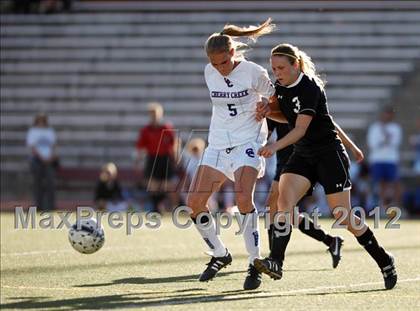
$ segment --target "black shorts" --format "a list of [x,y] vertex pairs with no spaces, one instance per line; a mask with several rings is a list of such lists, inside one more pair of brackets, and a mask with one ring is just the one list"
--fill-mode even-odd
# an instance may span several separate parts
[[273,180],[279,182],[280,177],[283,167],[283,165],[281,165],[277,164],[276,168],[276,172],[274,177]]
[[170,179],[174,176],[175,170],[173,161],[172,157],[168,155],[160,156],[150,156],[148,155],[146,159],[145,170],[144,174],[146,178],[151,178],[159,180],[166,180]]
[[289,173],[300,175],[307,178],[311,183],[313,188],[317,181],[322,185],[326,194],[342,192],[346,190],[350,190],[352,185],[350,179],[349,170],[350,164],[349,157],[344,149],[337,150],[332,148],[318,155],[314,155],[313,157],[304,157],[295,152],[291,156],[282,171],[282,174]]
[[[277,182],[279,182],[280,178],[280,176],[282,173],[282,172],[285,167],[286,166],[280,163],[281,164],[277,164],[276,168],[276,172],[274,177],[273,180]],[[315,184],[311,184],[310,190],[309,188],[307,192],[305,195],[306,196],[312,196]]]

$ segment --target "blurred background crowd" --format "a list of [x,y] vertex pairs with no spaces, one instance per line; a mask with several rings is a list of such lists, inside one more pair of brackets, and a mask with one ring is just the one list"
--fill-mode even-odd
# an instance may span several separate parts
[[[6,210],[17,204],[36,205],[42,210],[65,209],[93,203],[99,210],[126,210],[168,212],[185,202],[186,192],[205,148],[211,108],[202,72],[207,61],[203,48],[205,38],[228,22],[241,25],[257,24],[271,16],[279,28],[274,34],[260,40],[247,57],[270,70],[268,59],[270,47],[282,42],[296,44],[313,56],[315,63],[328,81],[329,107],[334,118],[365,152],[365,162],[352,164],[351,171],[353,204],[369,211],[379,205],[383,211],[390,206],[402,207],[404,217],[418,217],[420,213],[420,73],[420,3],[407,1],[365,2],[341,1],[265,1],[259,4],[251,1],[140,1],[15,0],[1,2],[1,208]],[[276,161],[273,157],[268,160],[265,176],[257,182],[255,197],[258,210],[263,211],[271,182],[275,173]],[[221,192],[211,198],[209,204],[214,211],[235,211],[233,186],[226,182]],[[323,199],[321,186],[317,186],[314,195],[305,199],[300,208],[309,212],[316,207],[327,217],[330,213]]]

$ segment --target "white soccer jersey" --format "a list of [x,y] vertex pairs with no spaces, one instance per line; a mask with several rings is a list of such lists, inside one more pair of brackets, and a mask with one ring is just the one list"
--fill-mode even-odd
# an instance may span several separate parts
[[275,89],[270,80],[267,71],[262,67],[250,61],[242,60],[227,77],[222,76],[210,63],[205,67],[205,78],[209,91],[213,106],[208,140],[210,148],[219,149],[223,149],[238,146],[249,142],[266,143],[268,131],[266,121],[257,122],[255,116],[256,104],[264,97],[268,98],[275,94]]

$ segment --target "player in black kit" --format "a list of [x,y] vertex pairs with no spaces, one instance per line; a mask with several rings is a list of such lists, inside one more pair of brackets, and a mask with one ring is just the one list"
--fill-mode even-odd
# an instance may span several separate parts
[[[327,250],[330,254],[332,258],[332,263],[333,269],[337,267],[341,258],[341,251],[343,240],[340,236],[332,236],[316,226],[310,218],[306,218],[301,215],[296,219],[298,223],[296,224],[301,232],[316,240],[325,244],[328,248]],[[272,182],[268,198],[267,196],[266,205],[269,209],[270,213],[270,219],[271,223],[268,229],[269,248],[271,251],[272,241],[271,239],[272,235],[274,218],[277,211],[277,202],[279,194],[278,189],[278,185],[281,173],[289,158],[293,152],[293,145],[290,145],[283,149],[277,150],[276,155],[276,172]],[[289,133],[290,129],[288,123],[280,123],[270,119],[267,119],[269,134],[276,132],[277,139],[280,139]],[[351,141],[347,137],[342,140],[346,147],[350,149],[358,162],[362,161],[364,156],[360,149]],[[312,195],[312,189],[310,189],[307,194]]]
[[[333,268],[337,267],[341,258],[341,250],[343,242],[342,238],[338,236],[332,236],[329,234],[324,232],[321,228],[316,226],[312,220],[299,215],[296,224],[301,232],[316,240],[325,244],[328,248],[327,250],[330,254],[332,258],[332,264]],[[266,206],[269,207],[271,224],[268,229],[269,250],[271,250],[272,243],[271,239],[272,235],[274,218],[277,211],[277,203],[279,194],[278,189],[278,184],[280,177],[282,171],[293,151],[293,145],[290,145],[285,148],[276,151],[276,172],[272,182],[268,197],[266,201]],[[280,139],[289,133],[290,129],[289,125],[286,123],[280,123],[270,119],[267,119],[269,134],[270,136],[275,130],[277,139]],[[363,152],[347,137],[344,132],[340,129],[338,133],[346,148],[350,150],[357,161],[357,162],[361,162],[364,158]],[[307,195],[311,195],[313,189],[309,189]]]
[[[276,94],[270,100],[271,112],[266,116],[276,121],[289,123],[291,129],[289,133],[274,143],[260,148],[259,154],[265,157],[270,157],[278,151],[294,143],[294,150],[282,171],[279,182],[279,196],[277,204],[278,217],[274,223],[272,235],[272,247],[269,257],[265,259],[255,259],[254,265],[259,271],[267,274],[276,279],[280,279],[282,275],[282,269],[286,248],[290,238],[292,226],[289,216],[297,202],[301,199],[314,183],[318,182],[323,186],[329,206],[337,219],[343,215],[344,219],[341,223],[355,236],[357,240],[377,263],[383,275],[386,289],[392,289],[398,281],[393,256],[385,251],[378,243],[373,233],[351,210],[350,196],[351,182],[349,178],[349,159],[338,133],[343,137],[342,131],[333,121],[328,109],[324,87],[324,83],[317,74],[314,65],[308,55],[296,47],[289,44],[280,44],[271,50],[271,66],[276,79]],[[338,207],[344,207],[344,211]]]

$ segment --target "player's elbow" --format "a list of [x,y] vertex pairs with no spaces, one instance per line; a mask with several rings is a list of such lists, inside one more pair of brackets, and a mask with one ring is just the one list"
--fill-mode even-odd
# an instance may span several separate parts
[[281,112],[277,111],[270,111],[270,112],[266,114],[266,117],[279,123],[288,123],[287,119],[284,116]]

